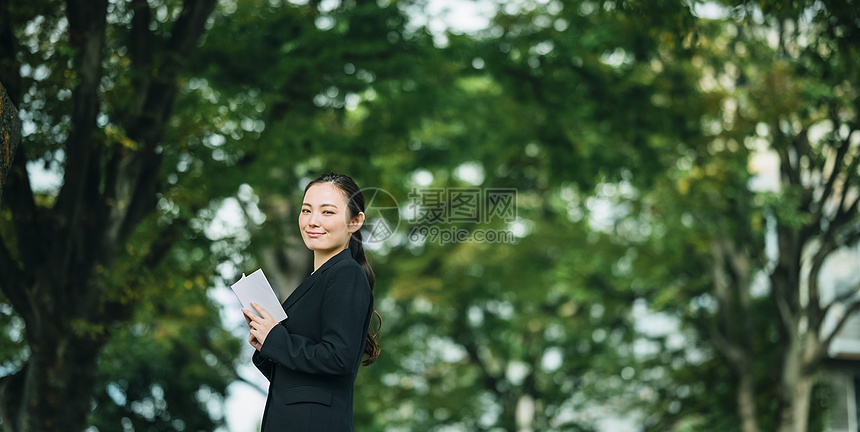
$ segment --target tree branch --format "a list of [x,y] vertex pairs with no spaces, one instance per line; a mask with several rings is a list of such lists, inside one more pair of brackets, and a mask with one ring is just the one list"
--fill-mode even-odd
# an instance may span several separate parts
[[[833,227],[834,231],[849,221],[852,217],[856,216],[858,208],[858,203],[860,203],[860,195],[854,199],[847,209],[843,206],[844,199],[848,195],[847,190],[843,193],[843,198],[836,216],[832,222],[831,220],[831,226]],[[860,162],[860,156],[856,159]],[[853,167],[856,172],[857,166]]]
[[[232,366],[233,361],[225,356],[221,355],[221,351],[211,346],[211,343],[206,343],[206,349],[209,354],[212,354],[220,365],[224,365],[224,367],[217,370],[216,372],[220,374],[226,374],[230,379],[230,381],[239,381],[248,385],[259,392],[263,395],[267,395],[267,389],[261,386],[255,382],[248,379],[239,374],[236,368]],[[193,353],[189,353],[190,356]]]
[[131,0],[133,15],[129,37],[128,47],[132,70],[138,72],[131,74],[132,86],[135,91],[135,101],[131,105],[127,120],[139,116],[145,102],[151,77],[154,73],[152,64],[153,38],[152,32],[149,27],[152,20],[151,8],[146,0]]
[[846,302],[857,295],[857,291],[849,290],[839,295],[832,301],[826,305],[823,309],[823,311],[825,314],[831,310],[835,305],[840,305]]
[[[820,309],[820,319],[823,320],[835,304],[836,305],[841,304],[847,301],[856,294],[852,291],[847,292],[838,296],[832,301]],[[835,250],[842,247],[856,244],[860,239],[860,227],[854,231],[847,234],[843,240],[839,241],[833,241],[832,250]],[[817,280],[817,275],[820,271],[820,266],[817,270],[814,265],[810,272],[810,284]],[[822,268],[823,266],[823,261],[825,257],[822,257]]]
[[471,362],[478,367],[482,376],[482,381],[484,388],[495,394],[501,398],[503,396],[499,388],[498,384],[501,378],[494,375],[489,369],[479,352],[479,347],[474,338],[467,330],[467,325],[462,318],[458,318],[454,324],[462,331],[457,332],[455,340],[464,348]]
[[[846,307],[845,313],[839,318],[833,330],[829,334],[825,336],[815,352],[811,364],[815,364],[826,356],[830,346],[838,333],[839,333],[850,318],[860,310],[860,299],[856,299]],[[852,293],[855,294],[860,290],[860,286]]]
[[19,45],[12,26],[13,20],[10,16],[9,10],[12,2],[8,1],[0,2],[0,80],[7,89],[9,99],[13,104],[20,105],[22,92],[21,86],[20,67],[16,54],[19,52]]
[[[811,166],[814,156],[811,150],[812,148],[809,144],[808,129],[804,128],[790,141],[797,155],[797,166],[796,170],[799,179],[801,179],[798,184],[802,184],[802,176],[803,166],[802,159],[807,158]],[[809,211],[814,199],[814,187],[804,187],[800,208]]]
[[31,304],[28,300],[25,291],[26,284],[24,280],[24,274],[6,246],[5,240],[0,235],[0,282],[0,289],[6,298],[11,302],[12,306],[22,317],[26,323],[32,322],[32,309]]
[[188,56],[195,47],[200,37],[205,32],[205,25],[217,2],[216,0],[186,0],[183,4],[183,9],[180,15],[172,29],[168,53],[175,56],[173,60],[180,64],[185,62]]
[[828,234],[821,239],[822,243],[812,258],[812,261],[808,277],[809,297],[809,310],[810,326],[817,329],[824,317],[820,302],[820,294],[818,276],[828,256],[840,247],[832,237],[832,231],[828,230]]
[[116,244],[116,238],[118,223],[116,222],[122,219],[116,211],[120,205],[118,201],[120,169],[124,147],[118,143],[107,143],[109,154],[105,167],[104,182],[104,189],[101,195],[102,205],[106,211],[105,228],[103,232],[105,237],[104,244],[109,246],[105,249],[111,249],[110,245]]
[[777,279],[782,276],[779,267],[771,274],[771,297],[775,303],[779,312],[780,321],[786,334],[793,334],[796,330],[794,327],[794,312],[791,305],[786,297],[788,296]]
[[854,228],[843,234],[842,238],[835,240],[836,248],[847,246],[853,246],[860,242],[860,221],[858,221]]
[[741,371],[744,365],[745,359],[741,348],[736,345],[722,335],[715,325],[712,324],[706,327],[710,338],[719,351],[728,359],[731,366],[737,371]]
[[[780,158],[780,171],[782,176],[783,182],[790,186],[792,186],[800,184],[799,177],[791,163],[790,148],[786,146],[779,146],[774,143],[774,145]],[[774,132],[775,138],[778,136],[782,136],[781,132]],[[777,130],[779,130],[777,125]]]
[[108,179],[113,178],[111,191],[106,191],[106,204],[110,209],[110,214],[107,221],[106,238],[104,245],[104,254],[100,259],[105,263],[110,263],[113,252],[117,246],[125,242],[139,222],[153,209],[157,200],[155,179],[161,158],[152,150],[147,149],[137,152],[124,148],[116,150],[109,163],[109,169],[117,173],[108,173]]
[[[823,211],[826,202],[833,192],[835,183],[842,172],[842,165],[845,157],[850,147],[850,134],[845,140],[840,140],[840,145],[837,149],[832,172],[825,183],[821,198],[819,202],[819,212]],[[831,121],[835,125],[839,125],[838,117],[838,113],[834,103],[831,101],[828,105]]]
[[721,334],[725,335],[728,343],[732,344],[733,328],[734,319],[733,314],[733,302],[730,290],[724,274],[728,240],[721,235],[718,239],[712,242],[712,255],[711,270],[715,296],[719,304],[719,309],[718,311],[720,323]]
[[161,138],[177,92],[177,81],[180,70],[205,29],[205,23],[215,6],[217,0],[186,0],[183,5],[183,9],[173,26],[169,42],[164,49],[164,62],[159,67],[159,72],[149,86],[142,111],[127,130],[129,138],[143,145],[142,153],[132,161],[133,192],[119,230],[118,241],[123,241],[130,234],[131,230],[155,205],[156,182],[161,155],[156,152],[156,147]]
[[232,381],[238,381],[243,383],[258,391],[262,395],[267,395],[267,389],[252,381],[242,376],[233,368],[227,368],[227,373],[231,380]]
[[11,209],[17,238],[18,255],[23,264],[24,268],[32,268],[45,261],[45,247],[51,244],[51,240],[43,225],[38,208],[35,202],[28,174],[26,168],[26,157],[23,145],[19,145],[11,170],[9,174],[5,204]]
[[[726,235],[721,235],[713,242],[712,249],[713,260],[712,267],[715,295],[718,301],[722,332],[713,325],[709,326],[708,330],[714,343],[727,359],[738,374],[742,374],[749,369],[751,343],[748,343],[747,333],[751,324],[750,320],[748,284],[749,278],[749,263]],[[727,263],[731,271],[740,304],[741,324],[742,331],[736,331],[736,320],[734,315],[735,303],[733,299],[732,290],[724,275]],[[739,336],[741,341],[734,340]]]
[[[158,236],[156,240],[151,244],[149,252],[143,260],[144,265],[149,268],[153,268],[159,264],[175,244],[183,231],[189,227],[189,218],[181,218],[172,221],[170,225],[163,230]],[[192,214],[196,214],[195,210]]]
[[752,320],[753,312],[752,312],[750,288],[751,282],[750,271],[750,259],[743,249],[737,247],[732,242],[727,242],[726,247],[729,257],[728,261],[734,274],[735,283],[740,311],[741,331],[740,337],[741,341],[739,344],[743,350],[742,354],[746,354],[740,367],[747,369],[742,369],[739,373],[747,373],[750,366],[753,353],[753,336],[754,332]]
[[[75,67],[78,82],[73,91],[73,105],[70,123],[72,127],[65,144],[66,166],[63,185],[54,208],[58,215],[61,229],[78,222],[87,180],[93,159],[94,145],[93,140],[99,106],[98,88],[102,74],[101,66],[105,41],[107,0],[67,0],[66,11],[69,24],[70,45],[76,50]],[[68,253],[70,238],[66,238],[59,254]]]
[[27,369],[31,366],[26,362],[21,369],[12,374],[0,378],[0,417],[2,417],[5,431],[12,431],[21,430],[21,419],[17,412],[25,399],[20,395],[24,394],[25,381],[27,374]]

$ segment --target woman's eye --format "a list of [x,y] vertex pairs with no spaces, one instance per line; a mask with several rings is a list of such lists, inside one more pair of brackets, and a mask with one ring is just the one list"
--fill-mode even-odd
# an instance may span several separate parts
[[322,212],[325,214],[335,214],[331,211],[327,211],[329,210]]
[[310,210],[308,209],[302,209],[301,212],[304,213],[310,213]]

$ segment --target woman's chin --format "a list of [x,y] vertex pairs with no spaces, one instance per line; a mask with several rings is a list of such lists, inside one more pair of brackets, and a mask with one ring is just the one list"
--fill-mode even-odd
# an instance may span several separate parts
[[323,242],[317,241],[314,239],[306,239],[304,242],[307,248],[313,251],[318,252],[324,252],[333,249],[332,246]]

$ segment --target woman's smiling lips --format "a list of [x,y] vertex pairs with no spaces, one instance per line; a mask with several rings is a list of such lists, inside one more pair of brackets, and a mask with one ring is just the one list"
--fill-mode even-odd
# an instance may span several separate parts
[[322,232],[306,232],[307,236],[311,238],[315,238],[319,237],[325,233]]

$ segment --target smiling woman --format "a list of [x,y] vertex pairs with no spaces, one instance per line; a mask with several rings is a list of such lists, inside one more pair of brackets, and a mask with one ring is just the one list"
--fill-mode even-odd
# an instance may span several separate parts
[[254,305],[263,317],[243,309],[250,330],[249,342],[255,349],[253,362],[270,383],[261,431],[352,431],[353,387],[360,364],[369,365],[375,361],[380,351],[374,332],[369,332],[371,318],[375,313],[372,293],[375,276],[364,255],[360,230],[365,220],[363,195],[352,179],[341,174],[326,174],[313,181],[306,187],[299,220],[299,228],[305,244],[314,253],[314,271],[289,296],[282,305],[289,318],[278,323],[264,309]]
[[307,187],[299,219],[299,226],[303,240],[308,248],[314,251],[314,269],[318,268],[330,258],[339,252],[347,248],[352,234],[362,226],[366,215],[361,211],[349,219],[350,215],[347,207],[345,193],[332,183],[321,182]]

